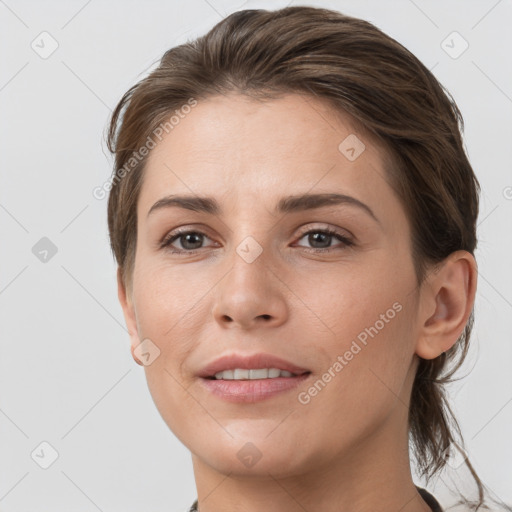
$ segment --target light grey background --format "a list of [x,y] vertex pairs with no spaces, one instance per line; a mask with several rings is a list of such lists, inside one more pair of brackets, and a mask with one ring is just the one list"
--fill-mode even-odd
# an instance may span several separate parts
[[[0,41],[2,52],[0,75],[0,218],[1,222],[0,315],[0,510],[4,512],[37,511],[184,511],[196,497],[190,455],[164,424],[149,395],[142,368],[133,363],[116,288],[115,267],[107,239],[106,200],[95,200],[91,191],[109,179],[112,163],[101,140],[109,114],[123,93],[153,66],[166,49],[205,32],[227,14],[244,7],[281,8],[290,2],[247,2],[231,0],[149,1],[0,1]],[[511,1],[339,0],[293,3],[329,7],[370,21],[413,51],[453,94],[466,121],[465,140],[469,156],[482,186],[478,252],[479,274],[473,346],[464,372],[472,372],[450,390],[474,466],[497,498],[512,503],[512,375],[512,273],[511,269],[512,199],[512,138]],[[433,489],[445,506],[450,501],[441,478]],[[58,451],[58,458],[47,470],[40,467],[52,454],[44,441]],[[44,253],[45,236],[56,246],[57,254]],[[51,50],[52,38],[59,46],[47,59],[39,55]],[[456,59],[466,40],[470,47]]]

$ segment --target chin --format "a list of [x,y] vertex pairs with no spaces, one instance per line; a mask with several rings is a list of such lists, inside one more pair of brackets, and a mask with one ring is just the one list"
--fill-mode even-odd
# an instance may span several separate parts
[[289,436],[287,438],[288,443],[277,435],[273,440],[274,432],[268,436],[270,430],[266,429],[266,439],[253,439],[249,436],[240,437],[230,430],[234,437],[223,443],[218,439],[212,440],[204,439],[205,445],[196,447],[192,452],[205,463],[221,473],[226,474],[245,476],[249,475],[267,477],[269,473],[276,477],[283,477],[300,472],[301,467],[307,468],[310,463],[299,439],[296,440]]

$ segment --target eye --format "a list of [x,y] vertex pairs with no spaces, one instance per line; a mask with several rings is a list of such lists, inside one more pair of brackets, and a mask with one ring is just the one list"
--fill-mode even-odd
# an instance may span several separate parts
[[307,241],[314,246],[308,249],[312,252],[328,252],[332,251],[331,244],[333,238],[335,238],[342,242],[342,247],[338,247],[338,249],[343,249],[343,246],[349,247],[355,244],[350,239],[334,230],[328,229],[312,229],[302,234],[300,239],[307,237]]
[[[166,236],[159,245],[161,249],[166,248],[172,253],[181,253],[194,254],[204,247],[202,247],[205,238],[210,239],[205,233],[197,230],[183,230],[181,231],[175,231]],[[314,247],[305,248],[311,252],[318,252],[322,253],[329,252],[336,249],[331,247],[332,238],[337,238],[343,245],[337,249],[341,249],[355,245],[350,239],[334,230],[330,229],[312,229],[302,234],[299,241],[307,236],[307,241]],[[173,244],[178,241],[181,247],[177,247]]]
[[[209,238],[203,233],[196,230],[184,230],[182,231],[174,232],[165,237],[159,246],[162,248],[168,248],[173,253],[183,253],[194,254],[197,250],[201,248],[204,238]],[[181,248],[177,248],[172,245],[176,241],[180,242]],[[173,246],[176,250],[173,250]]]

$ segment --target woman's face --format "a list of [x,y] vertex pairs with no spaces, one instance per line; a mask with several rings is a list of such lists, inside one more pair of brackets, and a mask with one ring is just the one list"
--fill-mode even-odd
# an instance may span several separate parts
[[[290,93],[277,101],[258,102],[239,95],[216,97],[198,103],[163,139],[149,156],[138,204],[137,242],[131,302],[123,308],[132,333],[132,347],[144,363],[149,389],[162,418],[179,439],[202,461],[221,472],[284,475],[311,470],[379,440],[393,441],[406,435],[407,407],[415,366],[417,291],[410,244],[411,234],[406,214],[384,177],[382,149],[318,100]],[[311,372],[294,387],[263,399],[244,394],[245,401],[233,401],[213,393],[199,374],[207,364],[226,354],[250,355],[260,353],[273,355]],[[218,211],[197,211],[174,204],[152,209],[154,204],[170,195],[191,197],[190,208],[201,197],[215,201]],[[352,197],[366,206],[347,201],[318,204],[287,200],[285,210],[279,207],[286,198],[320,194],[338,194]],[[178,237],[162,248],[161,243],[179,230],[197,233]],[[227,387],[241,384],[226,380]]]

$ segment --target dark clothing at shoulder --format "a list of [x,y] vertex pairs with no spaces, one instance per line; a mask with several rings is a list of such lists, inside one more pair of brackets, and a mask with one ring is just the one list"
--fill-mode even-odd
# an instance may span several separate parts
[[438,501],[436,500],[434,496],[424,489],[416,486],[417,489],[421,496],[424,500],[429,506],[432,510],[432,512],[443,512],[443,510],[440,505]]

